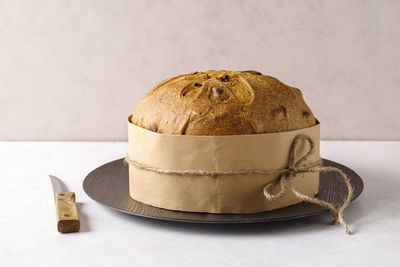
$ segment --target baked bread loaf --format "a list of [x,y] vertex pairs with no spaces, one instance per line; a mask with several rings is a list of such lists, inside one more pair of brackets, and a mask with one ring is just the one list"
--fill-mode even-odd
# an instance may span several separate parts
[[161,82],[145,95],[135,109],[131,118],[131,122],[136,125],[158,133],[181,135],[223,135],[256,134],[289,131],[309,127],[315,125],[316,121],[310,109],[305,102],[299,89],[285,85],[277,79],[254,71],[217,71],[212,70],[203,72],[196,72],[171,78]]

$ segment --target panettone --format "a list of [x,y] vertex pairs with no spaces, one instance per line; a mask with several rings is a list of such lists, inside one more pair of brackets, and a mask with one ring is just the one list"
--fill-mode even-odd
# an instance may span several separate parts
[[158,84],[144,96],[135,109],[131,118],[132,123],[149,130],[160,133],[179,135],[231,135],[268,133],[290,131],[305,128],[315,125],[316,121],[310,109],[305,102],[299,89],[285,85],[277,79],[254,71],[211,71],[196,72],[168,79]]

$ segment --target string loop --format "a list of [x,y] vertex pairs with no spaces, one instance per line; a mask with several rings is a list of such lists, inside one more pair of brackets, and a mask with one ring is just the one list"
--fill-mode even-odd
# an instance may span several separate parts
[[[307,135],[301,134],[296,136],[292,143],[290,150],[288,168],[287,173],[283,172],[274,183],[271,183],[265,186],[263,190],[266,199],[270,201],[278,199],[287,193],[289,190],[301,200],[320,205],[330,210],[334,218],[333,225],[337,224],[338,221],[345,230],[347,234],[352,234],[348,226],[344,219],[343,212],[346,207],[350,204],[353,193],[353,188],[350,182],[350,180],[344,172],[337,168],[333,167],[328,167],[316,166],[308,167],[300,164],[309,158],[315,151],[315,145],[311,137]],[[348,189],[348,194],[342,205],[338,210],[330,203],[320,199],[303,194],[296,190],[293,181],[297,173],[314,172],[328,172],[333,171],[339,173],[342,177]],[[297,158],[297,150],[301,141],[307,141],[310,147],[306,155],[298,159]],[[280,191],[275,194],[271,193],[271,189],[278,181],[280,184]]]

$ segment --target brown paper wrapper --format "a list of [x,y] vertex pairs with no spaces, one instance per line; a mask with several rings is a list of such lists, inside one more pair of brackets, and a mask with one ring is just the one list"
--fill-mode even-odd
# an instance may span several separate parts
[[[315,144],[315,152],[305,164],[313,163],[319,160],[320,125],[293,131],[267,134],[212,136],[197,136],[161,134],[146,130],[131,123],[129,117],[128,126],[129,159],[160,169],[179,171],[224,171],[261,169],[266,170],[273,170],[286,168],[288,163],[290,147],[294,138],[299,134],[305,134],[311,137]],[[252,213],[273,210],[301,202],[292,192],[288,192],[279,199],[268,201],[263,194],[263,188],[278,178],[279,174],[262,175],[258,174],[244,175],[221,175],[216,177],[204,176],[186,176],[171,174],[162,174],[142,169],[130,164],[129,169],[129,179],[130,195],[133,199],[156,207],[174,210],[196,212],[221,213]],[[292,182],[297,191],[313,197],[318,191],[319,185],[319,173],[298,173]],[[298,156],[305,155],[309,148],[306,142],[297,149]],[[279,185],[276,185],[271,192],[279,192]]]

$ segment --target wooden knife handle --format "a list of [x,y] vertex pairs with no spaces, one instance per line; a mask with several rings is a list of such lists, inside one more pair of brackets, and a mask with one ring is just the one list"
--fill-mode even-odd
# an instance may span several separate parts
[[59,232],[62,233],[78,232],[80,228],[80,223],[78,215],[77,208],[75,201],[75,194],[72,192],[61,192],[56,194],[56,198],[57,220],[57,227]]

